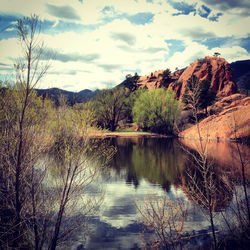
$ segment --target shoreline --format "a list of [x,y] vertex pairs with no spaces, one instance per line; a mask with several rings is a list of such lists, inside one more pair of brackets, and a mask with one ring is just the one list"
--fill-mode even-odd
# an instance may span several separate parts
[[175,136],[164,135],[155,133],[145,132],[110,132],[94,131],[96,132],[91,132],[87,134],[88,137],[99,138],[119,138],[117,137],[126,138],[131,138],[135,137],[146,138],[175,138]]

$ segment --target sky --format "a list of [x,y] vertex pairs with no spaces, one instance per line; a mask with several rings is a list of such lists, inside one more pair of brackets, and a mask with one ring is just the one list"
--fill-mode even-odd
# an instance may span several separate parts
[[218,51],[229,63],[234,61],[250,59],[250,0],[244,0],[144,0],[1,0],[0,11],[0,80],[7,80],[14,79],[14,70],[13,66],[21,51],[15,26],[18,19],[35,14],[39,16],[42,25],[39,38],[46,46],[46,53],[51,55],[50,67],[46,75],[39,83],[38,88],[50,88],[55,87],[71,91],[80,91],[84,89],[99,89],[110,88],[122,82],[128,74],[148,75],[152,72],[168,68],[172,71],[186,67],[195,60],[207,56],[211,56]]

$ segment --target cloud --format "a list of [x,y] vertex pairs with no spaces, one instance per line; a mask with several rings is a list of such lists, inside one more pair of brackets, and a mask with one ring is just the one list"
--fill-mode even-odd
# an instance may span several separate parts
[[182,30],[182,32],[184,35],[189,37],[195,40],[199,40],[211,38],[217,37],[216,36],[214,32],[207,31],[200,27],[197,27],[195,28]]
[[114,32],[111,34],[111,38],[113,38],[115,40],[119,40],[124,42],[131,46],[135,44],[136,42],[136,37],[133,35],[128,33],[118,32]]
[[121,65],[111,64],[98,64],[98,66],[102,68],[106,71],[111,72],[118,69],[120,69],[123,67]]
[[76,62],[76,61],[80,62],[91,63],[93,62],[100,57],[100,55],[96,53],[87,54],[71,53],[62,53],[57,51],[50,48],[45,51],[43,58],[45,60],[49,60],[47,59],[52,58],[57,61],[66,62],[72,62],[70,61]]
[[173,1],[174,0],[169,0],[170,5],[175,9],[179,11],[178,13],[174,13],[174,15],[187,15],[193,12],[195,15],[196,11],[196,4],[189,4],[183,1],[179,2]]
[[0,66],[4,66],[8,67],[9,65],[10,64],[1,63],[0,61]]
[[221,11],[228,11],[231,13],[239,15],[249,16],[250,14],[250,1],[248,0],[243,0],[239,1],[235,0],[219,0],[221,1],[215,0],[201,0],[208,5],[218,9]]
[[149,23],[153,21],[154,14],[150,12],[145,12],[141,13],[136,13],[138,14],[127,16],[126,14],[126,17],[131,23],[139,25],[139,24],[143,25]]
[[[54,55],[47,77],[40,85],[44,87],[61,87],[74,83],[74,87],[67,86],[72,90],[76,90],[112,87],[124,80],[126,74],[137,72],[141,75],[148,74],[153,71],[170,67],[185,67],[193,60],[213,53],[215,47],[226,59],[234,60],[247,57],[250,50],[249,41],[250,36],[249,28],[246,24],[250,22],[250,17],[232,14],[230,8],[227,12],[219,9],[220,5],[213,5],[214,1],[180,0],[171,1],[171,6],[167,0],[140,0],[136,1],[132,0],[121,1],[113,0],[102,0],[95,1],[91,0],[77,1],[60,0],[60,6],[53,0],[26,0],[25,4],[21,4],[19,0],[12,0],[12,5],[8,0],[3,0],[4,4],[1,7],[3,13],[19,13],[6,22],[9,24],[22,15],[28,16],[36,10],[38,15],[42,18],[42,31],[40,37],[49,49],[47,56]],[[0,42],[0,62],[7,65],[12,65],[11,59],[19,55],[21,51],[17,44],[17,40],[7,37],[16,32],[4,32]],[[243,8],[232,8],[235,13]],[[67,5],[69,12],[65,13]]]
[[237,60],[244,60],[249,59],[250,55],[250,53],[245,49],[239,46],[230,46],[222,48],[220,47],[214,47],[210,49],[207,48],[207,46],[199,44],[196,42],[192,42],[186,46],[185,50],[181,52],[177,52],[173,54],[173,55],[167,62],[168,67],[172,70],[174,70],[176,66],[177,67],[181,69],[187,66],[191,63],[195,61],[200,58],[204,58],[206,56],[211,56],[215,53],[213,52],[217,52],[221,53],[221,57],[225,58],[229,63],[230,63]]
[[206,5],[201,5],[199,9],[198,7],[198,14],[202,17],[207,18],[211,12],[211,9],[205,6]]
[[11,27],[6,29],[5,30],[5,31],[10,32],[15,30],[15,28]]
[[75,20],[81,20],[81,18],[77,13],[75,10],[75,9],[68,5],[60,6],[58,6],[50,4],[46,4],[46,8],[48,13],[53,16],[64,19]]

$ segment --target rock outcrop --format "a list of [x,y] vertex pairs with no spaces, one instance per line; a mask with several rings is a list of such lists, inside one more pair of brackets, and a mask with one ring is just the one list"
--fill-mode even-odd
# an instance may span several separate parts
[[[182,97],[185,91],[185,87],[188,80],[194,74],[200,81],[205,80],[209,80],[211,83],[211,90],[217,92],[217,96],[228,96],[233,94],[237,92],[237,87],[233,80],[232,72],[230,66],[227,61],[223,58],[215,57],[205,57],[204,59],[200,59],[194,62],[187,67],[178,80],[177,87],[178,93],[177,91],[177,95],[180,99]],[[177,84],[172,84],[169,88],[175,89]]]
[[[192,75],[195,75],[199,81],[205,80],[209,80],[211,83],[211,89],[217,92],[217,96],[220,97],[228,96],[234,94],[237,90],[237,86],[233,80],[232,71],[230,66],[227,61],[223,58],[215,57],[205,57],[204,59],[200,59],[194,62],[184,70],[179,70],[174,72],[169,75],[168,88],[176,92],[177,99],[181,99],[185,91],[185,87],[188,80]],[[143,76],[138,79],[137,84],[141,87],[146,87],[150,90],[164,86],[163,71],[157,71],[148,76]]]
[[[150,90],[158,88],[163,87],[165,83],[164,82],[164,78],[163,73],[164,75],[164,70],[160,70],[158,71],[153,72],[148,76],[140,76],[137,82],[137,85],[138,83],[139,87],[143,88],[145,87]],[[179,70],[169,74],[169,82],[167,83],[175,82],[178,80],[183,71],[184,70]]]
[[[213,105],[210,109],[214,114],[201,121],[199,124],[200,133],[202,138],[205,139],[207,138],[213,140],[234,140],[240,138],[246,137],[250,135],[250,97],[245,97],[239,94],[235,94],[228,97],[223,98],[218,102]],[[184,138],[191,139],[199,139],[198,133],[196,124],[195,125],[179,133],[179,136]]]

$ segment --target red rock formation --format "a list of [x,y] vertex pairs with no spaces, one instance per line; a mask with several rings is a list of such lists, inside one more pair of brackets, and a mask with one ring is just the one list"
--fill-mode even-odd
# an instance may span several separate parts
[[[141,88],[146,87],[150,90],[162,87],[164,86],[163,76],[162,75],[164,71],[165,70],[160,70],[152,73],[148,76],[141,76],[137,82],[137,83]],[[174,84],[179,78],[183,71],[184,70],[179,70],[172,73],[170,73],[170,84]],[[177,88],[175,87],[174,87],[175,89]]]
[[[200,81],[207,80],[211,81],[211,89],[217,92],[217,96],[228,96],[237,92],[237,87],[233,80],[232,74],[230,66],[227,61],[223,58],[215,57],[206,57],[194,62],[188,66],[178,79],[179,85],[181,82],[181,86],[178,86],[178,90],[177,97],[180,98],[182,97],[185,91],[185,87],[188,80],[194,74]],[[176,84],[173,84],[168,87],[174,90],[176,89]]]
[[[171,89],[176,92],[177,99],[182,98],[185,91],[185,87],[188,80],[193,74],[201,81],[205,79],[211,81],[211,89],[217,92],[217,96],[221,97],[228,96],[237,92],[237,87],[233,80],[230,66],[226,60],[222,58],[216,57],[206,57],[194,62],[188,67],[184,70],[179,70],[175,72],[170,74],[171,80],[168,89]],[[147,76],[140,77],[137,83],[141,88],[146,86],[149,90],[161,87],[163,86],[163,78],[162,76],[163,70],[154,72]]]
[[[250,135],[250,97],[246,97],[242,99],[238,99],[243,95],[236,94],[229,97],[225,97],[218,102],[211,108],[215,114],[208,117],[200,122],[199,125],[200,132],[203,139],[207,138],[213,140],[224,140],[235,139],[245,137]],[[178,136],[190,139],[199,139],[198,135],[197,126],[195,125],[181,132]]]

